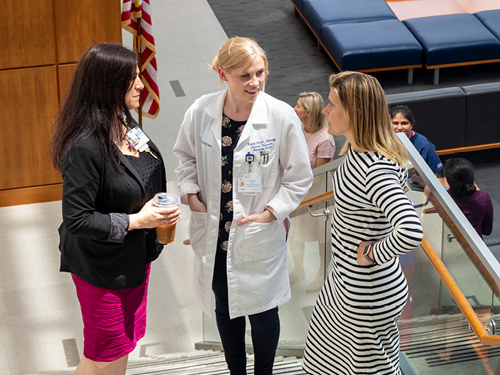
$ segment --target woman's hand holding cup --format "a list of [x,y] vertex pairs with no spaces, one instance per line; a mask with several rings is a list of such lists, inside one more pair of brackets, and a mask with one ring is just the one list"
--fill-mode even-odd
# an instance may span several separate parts
[[[179,204],[180,202],[178,197],[172,194],[166,193],[158,193],[155,197],[146,203],[138,213],[129,215],[130,221],[129,230],[140,229],[146,229],[157,228],[158,242],[163,243],[165,242],[172,243],[175,236],[175,225],[180,216]],[[166,234],[163,232],[167,232],[165,237],[159,234]]]

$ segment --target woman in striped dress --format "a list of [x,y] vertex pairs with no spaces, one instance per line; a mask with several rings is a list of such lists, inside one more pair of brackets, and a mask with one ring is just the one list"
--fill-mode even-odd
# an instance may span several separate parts
[[310,374],[399,374],[399,336],[397,324],[406,301],[408,290],[406,281],[399,264],[398,256],[407,253],[420,244],[423,234],[418,216],[402,189],[406,179],[406,151],[393,131],[384,93],[375,77],[356,72],[343,72],[330,77],[330,87],[329,102],[323,111],[327,117],[329,134],[344,135],[348,139],[341,153],[347,156],[334,175],[335,206],[332,227],[333,269],[321,290],[312,314],[305,348],[303,368]]

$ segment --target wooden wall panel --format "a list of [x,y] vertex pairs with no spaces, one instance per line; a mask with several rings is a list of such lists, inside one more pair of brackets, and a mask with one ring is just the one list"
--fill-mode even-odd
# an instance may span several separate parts
[[2,174],[0,181],[0,190],[52,184],[61,182],[60,174],[53,168],[49,153],[49,144],[52,133],[52,128],[58,104],[56,66],[42,67],[0,71],[0,88],[6,88],[0,90],[0,101],[5,109],[2,120],[2,137],[0,137],[0,149],[2,153],[0,160],[0,170]]
[[58,63],[72,63],[77,62],[81,55],[91,46],[99,42],[106,42],[121,43],[121,28],[120,7],[121,5],[119,1],[99,0],[81,0],[77,1],[59,0],[55,0],[58,58]]
[[71,64],[59,65],[58,68],[59,83],[60,101],[61,101],[61,103],[65,96],[66,90],[67,89],[72,77],[74,71],[76,67],[76,62],[75,64]]
[[108,42],[121,43],[121,0],[16,0],[2,3],[2,12],[5,16],[0,25],[0,33],[2,37],[0,59],[0,99],[4,108],[1,127],[2,133],[0,140],[0,171],[2,175],[0,182],[0,206],[34,203],[60,199],[62,186],[60,174],[53,168],[49,152],[49,144],[59,103],[63,98],[77,61],[85,50],[97,42]]
[[0,190],[0,207],[27,204],[47,202],[54,201],[62,199],[62,183],[57,184],[39,186],[33,187],[15,189]]
[[15,1],[6,1],[2,2],[2,20],[0,24],[1,45],[2,51],[0,54],[0,69],[3,69],[41,65],[55,64],[56,55],[55,48],[54,15],[54,11],[53,0],[17,0]]

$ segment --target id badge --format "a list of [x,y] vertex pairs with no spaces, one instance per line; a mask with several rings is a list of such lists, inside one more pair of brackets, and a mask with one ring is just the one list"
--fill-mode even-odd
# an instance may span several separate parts
[[255,174],[245,174],[237,178],[238,192],[247,195],[256,195],[262,193],[262,176]]
[[126,135],[127,140],[134,148],[140,152],[142,152],[148,148],[148,143],[149,139],[145,133],[144,133],[140,127],[136,126],[136,127],[128,131]]

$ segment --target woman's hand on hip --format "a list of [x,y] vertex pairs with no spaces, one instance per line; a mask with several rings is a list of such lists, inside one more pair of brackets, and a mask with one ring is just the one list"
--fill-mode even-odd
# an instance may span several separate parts
[[242,219],[237,222],[237,226],[241,226],[249,222],[268,223],[269,223],[275,220],[273,213],[266,209],[264,212],[257,214],[252,214]]
[[176,224],[177,220],[179,219],[180,211],[178,206],[165,208],[161,208],[153,206],[153,199],[152,199],[146,203],[138,213],[129,215],[130,222],[129,225],[129,230],[154,228],[160,226],[168,226]]
[[[366,266],[375,264],[375,262],[368,260],[363,253],[364,253],[365,249],[368,245],[372,244],[372,242],[364,241],[362,242],[361,242],[357,249],[357,263],[362,266]],[[368,254],[369,258],[373,259],[373,247],[371,247]]]

